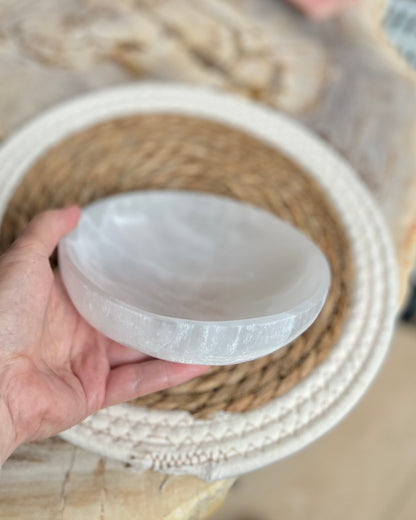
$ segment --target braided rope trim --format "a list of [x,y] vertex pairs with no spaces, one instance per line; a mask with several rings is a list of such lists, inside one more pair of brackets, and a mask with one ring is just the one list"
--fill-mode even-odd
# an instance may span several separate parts
[[346,163],[311,134],[291,121],[264,108],[229,96],[194,88],[146,84],[100,92],[66,104],[37,119],[8,141],[0,152],[0,163],[4,166],[0,183],[0,211],[4,212],[8,200],[24,172],[49,146],[77,130],[106,119],[141,112],[171,111],[210,118],[236,126],[278,147],[292,157],[322,185],[338,212],[350,240],[356,275],[349,317],[339,340],[322,364],[288,393],[260,408],[240,414],[220,412],[204,421],[193,418],[186,412],[166,412],[124,405],[101,411],[61,435],[68,440],[102,454],[131,462],[143,469],[149,468],[170,473],[190,473],[210,481],[243,473],[269,463],[303,447],[333,426],[354,404],[363,393],[376,373],[387,350],[393,328],[397,298],[396,270],[393,249],[385,224],[374,202]]

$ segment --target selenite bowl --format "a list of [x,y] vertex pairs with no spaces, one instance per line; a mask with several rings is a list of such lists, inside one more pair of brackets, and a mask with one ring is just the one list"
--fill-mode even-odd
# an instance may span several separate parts
[[238,363],[269,354],[294,340],[316,319],[326,299],[330,282],[330,270],[325,257],[313,243],[295,228],[266,211],[225,197],[196,192],[163,190],[132,192],[103,199],[84,207],[78,227],[59,242],[59,263],[63,281],[73,303],[85,320],[105,335],[122,344],[158,358],[185,363],[217,365]]

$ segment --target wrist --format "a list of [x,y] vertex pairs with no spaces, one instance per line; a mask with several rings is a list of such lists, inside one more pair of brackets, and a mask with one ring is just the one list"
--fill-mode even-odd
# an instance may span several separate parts
[[16,437],[13,424],[12,418],[8,408],[5,402],[0,395],[0,468],[17,446]]

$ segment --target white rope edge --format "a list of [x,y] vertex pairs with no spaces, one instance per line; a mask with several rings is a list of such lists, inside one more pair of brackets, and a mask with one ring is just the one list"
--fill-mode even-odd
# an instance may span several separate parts
[[267,108],[233,96],[201,88],[172,84],[143,83],[96,92],[66,103],[40,116],[10,138],[0,150],[0,216],[2,216],[13,191],[31,164],[51,146],[74,132],[102,121],[136,113],[171,112],[209,118],[240,128],[269,142],[293,158],[321,184],[331,199],[345,227],[351,245],[356,273],[350,314],[340,339],[326,360],[286,395],[273,400],[264,407],[241,414],[217,413],[208,421],[195,419],[187,412],[167,412],[122,405],[103,410],[62,434],[63,438],[84,448],[131,463],[141,469],[152,469],[174,474],[192,474],[207,480],[226,478],[250,471],[288,455],[302,448],[330,429],[350,410],[365,391],[377,372],[388,348],[393,329],[397,305],[397,278],[394,251],[385,222],[368,192],[346,162],[311,133],[290,119]]

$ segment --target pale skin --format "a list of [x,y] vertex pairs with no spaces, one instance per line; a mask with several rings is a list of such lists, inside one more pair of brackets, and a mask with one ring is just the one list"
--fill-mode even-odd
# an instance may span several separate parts
[[59,274],[51,270],[49,258],[60,238],[72,230],[78,222],[80,211],[77,206],[64,209],[47,211],[35,217],[12,246],[0,259],[0,465],[22,443],[49,437],[70,427],[102,408],[129,400],[139,396],[179,384],[203,373],[207,367],[180,364],[154,359],[117,343],[105,337],[83,320],[71,302],[63,286]]
[[322,20],[327,18],[335,14],[345,8],[352,5],[356,4],[360,0],[290,0],[290,2],[302,10],[306,14],[310,17],[318,20]]

